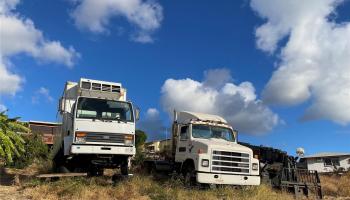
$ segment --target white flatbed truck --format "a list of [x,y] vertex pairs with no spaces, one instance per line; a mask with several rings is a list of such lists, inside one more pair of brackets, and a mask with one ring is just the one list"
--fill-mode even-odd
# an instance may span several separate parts
[[186,185],[206,184],[231,185],[260,185],[259,160],[253,157],[253,150],[237,143],[237,132],[220,116],[198,113],[184,111],[180,112],[174,111],[174,121],[172,127],[172,149],[171,154],[166,160],[147,160],[143,163],[148,171],[162,171],[175,172],[183,175]]

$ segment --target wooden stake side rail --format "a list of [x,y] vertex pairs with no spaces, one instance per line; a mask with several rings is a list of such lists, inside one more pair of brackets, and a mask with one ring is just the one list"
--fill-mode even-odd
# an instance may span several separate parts
[[63,177],[74,177],[87,176],[87,173],[52,173],[50,174],[42,174],[35,176],[38,178],[48,178]]

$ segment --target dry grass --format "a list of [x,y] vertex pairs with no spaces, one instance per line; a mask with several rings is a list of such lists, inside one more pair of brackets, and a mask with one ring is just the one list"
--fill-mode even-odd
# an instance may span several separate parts
[[215,189],[194,189],[190,190],[184,188],[179,180],[172,180],[163,182],[155,181],[152,178],[144,176],[136,176],[134,177],[120,182],[114,186],[112,185],[107,177],[93,178],[92,179],[80,178],[62,179],[56,182],[30,183],[24,186],[24,192],[29,198],[36,199],[46,199],[50,200],[61,199],[92,199],[96,200],[103,199],[118,199],[122,200],[133,199],[139,199],[180,200],[185,200],[189,199],[198,200],[231,199],[253,199],[262,200],[293,199],[292,195],[274,191],[269,187],[264,185],[257,187],[246,187],[242,189],[235,189],[231,187],[226,187]]
[[[270,187],[263,185],[256,187],[245,187],[241,189],[235,189],[231,187],[226,187],[215,189],[194,189],[190,190],[184,188],[180,180],[165,180],[159,181],[147,176],[138,175],[132,178],[120,181],[114,186],[111,180],[111,176],[115,171],[110,171],[106,170],[105,176],[94,178],[63,178],[55,182],[41,181],[34,179],[30,179],[26,182],[22,182],[22,186],[19,192],[29,199],[46,199],[50,200],[63,199],[92,199],[96,200],[103,199],[141,199],[145,200],[149,199],[182,200],[192,199],[194,200],[235,199],[239,200],[244,199],[270,200],[285,199],[294,199],[292,195],[273,190]],[[342,176],[321,176],[322,189],[325,196],[329,198],[350,197],[350,172]],[[25,169],[16,171],[11,173],[17,173],[31,175],[39,171],[46,171],[47,164],[43,165],[35,165],[35,164]]]
[[51,171],[51,167],[52,165],[51,161],[42,161],[34,160],[32,164],[22,169],[10,168],[6,168],[6,173],[16,175],[29,176],[33,176],[42,173],[48,173]]
[[323,193],[325,195],[339,197],[350,197],[350,172],[346,173],[348,174],[343,174],[342,176],[336,175],[322,175],[321,177],[321,181]]

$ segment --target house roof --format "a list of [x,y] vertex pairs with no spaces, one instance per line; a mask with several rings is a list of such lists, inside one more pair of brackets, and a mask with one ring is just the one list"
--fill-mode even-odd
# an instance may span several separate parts
[[330,157],[345,156],[350,156],[350,153],[346,153],[332,152],[321,152],[323,153],[319,153],[311,155],[304,156],[303,158],[313,158],[326,157]]
[[39,121],[30,120],[28,123],[31,124],[35,124],[50,125],[58,125],[56,126],[63,125],[61,123],[53,122]]

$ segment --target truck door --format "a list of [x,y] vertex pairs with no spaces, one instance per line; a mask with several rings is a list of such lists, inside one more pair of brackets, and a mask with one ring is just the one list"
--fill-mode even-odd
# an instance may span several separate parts
[[189,127],[188,125],[184,125],[180,127],[180,133],[178,139],[176,150],[175,160],[178,162],[181,162],[185,160],[188,149],[189,131]]

